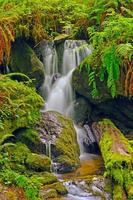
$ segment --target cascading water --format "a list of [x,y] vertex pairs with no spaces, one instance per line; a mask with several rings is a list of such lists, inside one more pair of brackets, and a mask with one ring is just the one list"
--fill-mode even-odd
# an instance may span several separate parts
[[52,84],[53,76],[58,73],[58,59],[56,50],[54,46],[54,43],[50,42],[52,43],[48,42],[50,43],[46,43],[43,47],[42,52],[43,57],[43,61],[45,68],[45,80],[41,88],[41,92],[43,96],[47,99],[47,97],[48,97],[52,87]]
[[[84,58],[91,53],[91,49],[89,48],[88,47],[86,41],[82,40],[67,40],[64,42],[63,53],[63,58],[61,66],[61,69],[59,69],[59,61],[57,51],[55,47],[54,43],[50,42],[45,43],[43,47],[42,52],[43,60],[45,68],[45,79],[44,83],[41,88],[42,95],[43,95],[46,100],[45,109],[44,107],[44,111],[51,110],[57,111],[66,116],[72,116],[73,112],[73,108],[74,94],[71,84],[72,74],[75,67],[79,65]],[[77,127],[76,128],[78,135],[84,135],[80,133],[84,130],[82,130]],[[83,152],[83,143],[79,141],[80,148],[81,149],[81,155]],[[46,146],[48,146],[47,143]],[[51,152],[48,153],[51,154]]]
[[[42,89],[42,93],[44,96],[46,100],[46,104],[44,110],[44,111],[51,110],[57,111],[66,116],[71,116],[73,112],[73,108],[74,94],[71,84],[72,74],[75,67],[79,65],[84,58],[91,53],[91,49],[87,48],[87,43],[84,41],[65,40],[64,45],[63,58],[62,62],[61,69],[59,69],[59,60],[57,55],[56,49],[53,44],[54,43],[47,43],[44,48],[43,52],[43,56],[45,68],[45,80],[43,85],[41,89]],[[67,195],[66,199],[70,199],[77,200],[75,199],[90,200],[99,200],[99,198],[94,196],[83,189],[78,185],[74,183],[68,181],[64,183],[68,191],[68,195]],[[77,137],[80,149],[80,156],[84,155],[85,151],[83,143],[84,139],[87,138],[87,134],[86,129],[75,125],[75,129],[77,133]],[[51,156],[51,145],[50,141],[46,141],[46,145],[47,155]],[[51,168],[54,173],[58,173],[58,163],[54,163],[53,160],[51,164],[52,166]]]
[[92,52],[91,51],[87,46],[87,43],[84,41],[66,40],[64,44],[64,49],[62,66],[62,70],[59,70],[58,65],[58,59],[56,49],[55,49],[53,44],[48,43],[45,47],[43,51],[43,56],[45,68],[45,79],[44,83],[42,87],[42,92],[47,100],[45,110],[54,110],[59,112],[64,115],[69,116],[71,116],[73,109],[72,103],[74,99],[74,96],[71,84],[72,73],[75,67],[79,65],[82,60],[88,55]]

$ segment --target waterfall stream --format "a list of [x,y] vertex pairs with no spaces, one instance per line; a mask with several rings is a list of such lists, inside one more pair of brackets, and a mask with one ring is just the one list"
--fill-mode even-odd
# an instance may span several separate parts
[[78,40],[80,41],[72,40],[66,40],[64,43],[63,60],[61,69],[59,69],[59,60],[57,54],[56,48],[55,48],[53,43],[48,43],[44,46],[43,53],[43,57],[45,68],[45,80],[43,85],[41,89],[42,93],[46,100],[46,103],[45,110],[52,110],[57,111],[66,116],[71,116],[73,112],[73,108],[72,104],[74,99],[74,95],[71,84],[72,74],[73,71],[75,67],[79,65],[84,58],[91,53],[91,49],[87,47],[87,45],[86,41]]
[[[67,40],[64,42],[63,53],[63,57],[62,61],[61,70],[59,67],[59,63],[58,54],[55,47],[53,43],[48,43],[44,46],[43,51],[43,57],[45,68],[45,80],[43,85],[41,89],[43,95],[46,100],[44,111],[52,110],[57,111],[62,114],[66,116],[71,117],[72,116],[74,111],[73,102],[75,98],[71,83],[73,70],[78,66],[85,57],[91,53],[91,49],[87,47],[87,45],[86,41]],[[64,183],[68,191],[68,195],[65,199],[69,199],[74,200],[78,199],[87,200],[98,200],[99,198],[98,197],[94,197],[92,194],[85,191],[79,186],[74,183],[68,181]],[[77,133],[77,138],[80,149],[80,159],[84,155],[86,155],[83,143],[83,140],[87,138],[87,133],[85,129],[85,128],[74,125],[75,129]],[[50,141],[46,143],[46,150],[48,156],[51,157],[51,145]],[[58,163],[54,163],[52,160],[52,169],[54,173],[57,173],[58,167]],[[84,158],[87,160],[88,156]]]
[[[41,88],[42,95],[43,95],[46,100],[44,111],[52,110],[57,111],[62,114],[66,116],[71,117],[73,116],[74,108],[73,109],[74,95],[74,91],[73,91],[71,83],[73,70],[79,65],[84,58],[90,54],[91,54],[91,50],[88,46],[85,40],[66,40],[64,43],[62,55],[62,63],[58,63],[60,59],[58,57],[59,55],[55,46],[53,42],[47,42],[43,47],[42,52],[43,60],[45,68],[45,80]],[[82,154],[84,153],[83,140],[84,137],[87,137],[85,133],[85,129],[78,127],[75,124],[75,129],[77,133],[77,137],[80,148],[80,153]],[[46,144],[46,149],[48,149],[48,144]],[[49,152],[48,155],[51,155],[51,152]]]

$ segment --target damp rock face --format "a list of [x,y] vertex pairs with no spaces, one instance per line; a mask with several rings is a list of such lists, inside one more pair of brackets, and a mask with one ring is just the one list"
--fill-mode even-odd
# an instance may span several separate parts
[[76,133],[72,122],[70,119],[63,116],[59,113],[54,111],[48,111],[43,113],[40,122],[38,122],[36,129],[39,132],[41,140],[46,143],[50,141],[51,143],[51,153],[52,159],[53,161],[58,163],[58,170],[59,172],[63,172],[72,171],[79,166],[79,149],[77,141]]
[[14,43],[11,50],[11,57],[10,66],[11,72],[20,72],[25,74],[31,78],[32,80],[33,78],[34,85],[38,88],[41,86],[44,80],[44,68],[43,64],[37,57],[35,53],[32,49],[24,40],[19,39],[14,42]]

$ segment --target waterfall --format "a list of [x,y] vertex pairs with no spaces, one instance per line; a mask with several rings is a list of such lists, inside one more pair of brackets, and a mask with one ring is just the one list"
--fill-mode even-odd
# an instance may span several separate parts
[[65,75],[70,71],[79,65],[84,58],[91,53],[91,50],[85,45],[87,45],[86,41],[82,40],[77,41],[73,40],[66,40],[64,44],[64,52],[63,57],[62,70],[62,74]]
[[79,126],[74,125],[77,135],[77,138],[80,150],[80,156],[82,156],[85,152],[84,143],[83,145],[84,142],[87,138],[87,134],[86,130],[82,127],[77,127]]
[[43,96],[43,97],[47,99],[48,96],[51,90],[52,84],[53,76],[58,73],[58,59],[56,50],[53,43],[51,42],[46,43],[43,47],[42,53],[43,57],[43,61],[45,69],[45,79],[43,84],[41,88],[41,92]]
[[43,57],[45,69],[45,80],[43,85],[41,89],[42,93],[46,100],[45,109],[46,110],[53,110],[57,111],[66,116],[71,116],[73,112],[73,106],[74,95],[73,90],[71,84],[72,75],[74,68],[80,64],[80,63],[85,57],[91,53],[91,51],[87,46],[87,45],[86,41],[80,40],[79,41],[75,40],[66,40],[64,43],[64,49],[63,56],[62,69],[60,70],[58,66],[59,66],[58,56],[57,55],[57,51],[53,43],[47,43],[44,47],[42,54],[43,54]]
[[[58,57],[59,55],[55,46],[54,43],[50,42],[45,43],[45,44],[42,51],[42,55],[45,68],[45,79],[44,83],[41,88],[42,94],[46,100],[44,111],[52,110],[57,111],[63,115],[71,117],[73,113],[73,108],[74,94],[71,83],[73,70],[79,65],[84,58],[90,54],[91,54],[91,50],[87,45],[86,41],[82,40],[65,40],[62,55],[63,55],[62,64],[58,63],[60,59]],[[80,153],[83,154],[84,152],[83,141],[84,137],[88,137],[84,134],[87,133],[83,129],[76,126],[75,125],[76,132],[77,130],[77,135],[80,148]],[[51,157],[51,143],[50,143],[46,141],[46,152],[49,157]],[[54,169],[54,171],[57,171],[57,167],[56,163],[53,163],[52,166]]]
[[51,141],[47,141],[45,142],[46,148],[46,154],[50,159],[51,157]]

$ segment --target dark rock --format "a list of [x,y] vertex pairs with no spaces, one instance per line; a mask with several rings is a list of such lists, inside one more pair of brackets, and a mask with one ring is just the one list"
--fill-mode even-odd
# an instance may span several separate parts
[[90,115],[91,115],[91,106],[87,100],[83,97],[78,97],[80,98],[77,98],[74,104],[74,115],[73,117],[75,122],[78,123],[85,123]]
[[79,163],[79,149],[77,141],[76,134],[72,121],[70,119],[63,116],[57,112],[53,111],[49,111],[42,113],[42,118],[39,123],[38,123],[36,128],[40,135],[41,141],[47,144],[50,140],[51,146],[51,150],[52,154],[53,162],[57,162],[60,166],[58,171],[62,172],[71,171],[78,167]]
[[82,67],[82,69],[80,69],[80,66],[76,68],[73,73],[72,82],[74,88],[77,94],[79,94],[85,97],[91,102],[96,104],[104,101],[111,98],[111,97],[104,83],[99,80],[97,80],[97,87],[99,92],[99,96],[98,97],[94,99],[92,96],[91,92],[92,90],[92,86],[91,88],[88,84],[88,80],[89,78],[88,73],[86,67]]
[[86,141],[85,139],[83,142],[84,146],[86,150],[86,152],[95,154],[99,154],[100,152],[98,144],[96,139],[95,136],[90,128],[86,123],[84,126],[84,127],[87,133]]
[[19,39],[13,43],[11,51],[11,55],[10,68],[11,72],[20,72],[25,74],[31,78],[32,79],[34,79],[34,85],[38,88],[40,87],[43,82],[44,78],[44,67],[40,60],[39,60],[34,52],[28,44],[26,44],[23,40]]

